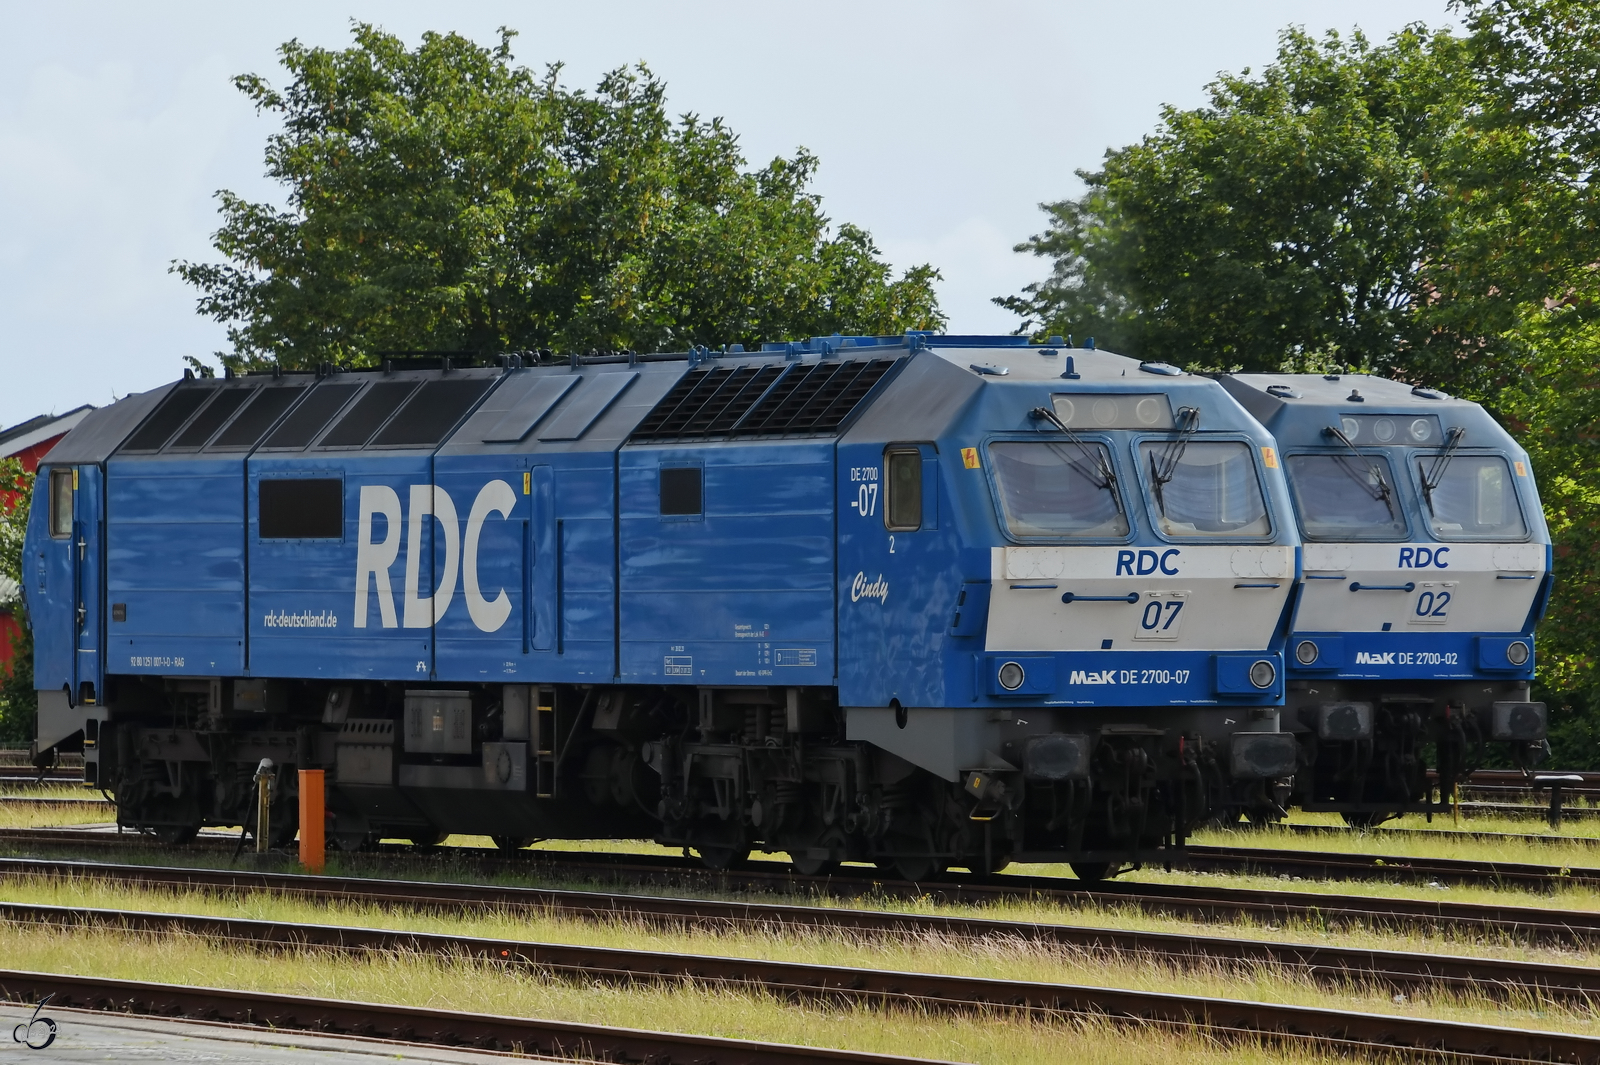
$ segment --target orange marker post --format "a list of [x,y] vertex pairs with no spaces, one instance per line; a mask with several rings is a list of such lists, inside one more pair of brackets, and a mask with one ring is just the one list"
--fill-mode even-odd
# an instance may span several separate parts
[[300,863],[311,872],[322,872],[325,865],[325,803],[323,770],[300,770],[298,775],[299,785],[299,827]]

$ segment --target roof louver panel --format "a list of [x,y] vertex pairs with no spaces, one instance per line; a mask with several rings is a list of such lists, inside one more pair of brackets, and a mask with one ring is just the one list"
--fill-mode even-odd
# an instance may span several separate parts
[[631,436],[637,442],[713,437],[804,435],[834,434],[898,360],[882,359],[760,366],[714,367],[690,371],[657,405]]

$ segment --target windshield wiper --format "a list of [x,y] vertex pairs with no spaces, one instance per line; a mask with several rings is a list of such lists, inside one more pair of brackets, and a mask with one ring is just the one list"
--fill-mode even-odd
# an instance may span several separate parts
[[1049,421],[1064,433],[1094,467],[1094,474],[1100,478],[1096,482],[1092,476],[1088,478],[1098,488],[1109,490],[1120,512],[1120,501],[1116,489],[1117,479],[1102,449],[1098,447],[1091,448],[1052,411],[1044,407],[1037,407],[1030,412],[1030,416],[1036,419]]
[[1163,486],[1172,480],[1190,439],[1198,429],[1200,412],[1196,407],[1183,406],[1176,412],[1173,436],[1159,455],[1153,452],[1149,454],[1153,490],[1159,509],[1165,514]]
[[1383,475],[1381,468],[1367,456],[1361,453],[1345,434],[1338,427],[1328,426],[1323,429],[1324,435],[1332,436],[1347,447],[1354,456],[1365,465],[1370,478],[1375,487],[1367,486],[1367,490],[1373,498],[1384,502],[1391,518],[1395,516],[1395,512],[1391,489]]
[[1466,432],[1464,427],[1453,426],[1446,430],[1446,437],[1432,465],[1423,475],[1422,480],[1423,492],[1431,514],[1434,510],[1431,494],[1438,486],[1453,456]]

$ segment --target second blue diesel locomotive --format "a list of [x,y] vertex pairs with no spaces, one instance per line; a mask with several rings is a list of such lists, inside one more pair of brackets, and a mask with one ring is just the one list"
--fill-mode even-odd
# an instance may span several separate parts
[[248,818],[257,764],[269,758],[278,777],[274,834],[293,836],[295,768],[327,769],[332,838],[351,848],[385,836],[432,842],[451,832],[491,835],[505,847],[535,838],[646,837],[694,848],[715,866],[758,848],[786,851],[806,871],[856,859],[920,878],[951,864],[987,869],[1016,858],[1072,862],[1083,876],[1160,855],[1212,810],[1294,772],[1294,736],[1279,729],[1287,613],[1298,573],[1296,524],[1274,439],[1216,381],[1109,354],[1023,340],[918,335],[821,339],[748,353],[630,356],[500,368],[389,362],[381,370],[183,380],[95,412],[44,460],[27,537],[25,594],[35,630],[40,752],[82,748],[90,780],[116,797],[119,821],[176,840]]
[[1552,590],[1551,548],[1527,454],[1480,406],[1430,389],[1364,375],[1236,375],[1221,376],[1221,385],[1269,428],[1281,449],[1302,538],[1303,579],[1289,637],[1289,679],[1282,727],[1298,736],[1302,749],[1293,798],[1304,809],[1339,811],[1353,824],[1369,824],[1405,812],[1438,809],[1427,771],[1434,770],[1442,800],[1495,743],[1518,764],[1530,766],[1546,752],[1547,708],[1528,699],[1534,668],[1534,629]]

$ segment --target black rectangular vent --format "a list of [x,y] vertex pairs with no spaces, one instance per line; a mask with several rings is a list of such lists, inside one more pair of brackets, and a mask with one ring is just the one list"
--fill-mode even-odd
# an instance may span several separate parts
[[204,445],[212,436],[252,395],[254,388],[227,388],[217,392],[213,399],[175,440],[171,446],[175,449],[197,449]]
[[703,514],[703,469],[699,467],[667,467],[660,470],[660,513],[664,516],[694,516]]
[[304,449],[345,405],[361,387],[360,383],[348,382],[331,383],[323,382],[269,435],[263,447],[267,449]]
[[437,445],[495,382],[495,377],[475,377],[431,381],[425,384],[371,442],[373,446],[410,447],[431,447]]
[[631,438],[637,442],[724,436],[761,436],[834,434],[897,360],[884,359],[760,366],[716,367],[694,370],[684,376],[643,421]]
[[306,389],[306,384],[263,388],[255,392],[255,397],[233,421],[210,444],[208,450],[231,450],[252,448]]
[[157,451],[167,442],[213,392],[214,386],[180,384],[165,399],[132,436],[125,447],[125,451]]
[[419,385],[416,381],[382,381],[372,385],[318,444],[319,448],[363,447]]
[[336,478],[283,478],[260,480],[258,488],[258,509],[260,539],[337,539],[343,537],[343,482]]

